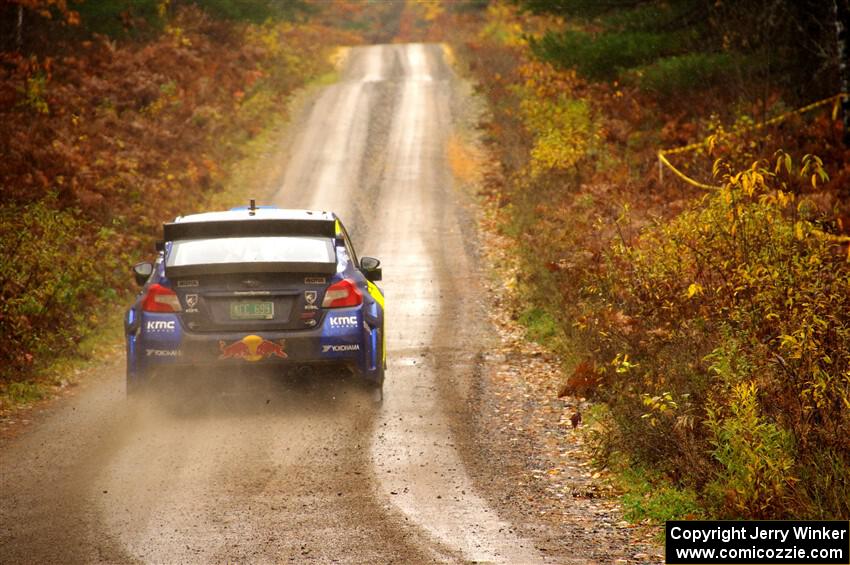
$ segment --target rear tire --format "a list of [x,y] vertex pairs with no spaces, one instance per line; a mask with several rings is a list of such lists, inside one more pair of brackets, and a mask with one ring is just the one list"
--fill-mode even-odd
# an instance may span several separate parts
[[382,404],[383,400],[383,381],[379,382],[369,380],[364,383],[364,387],[368,398],[371,403],[378,406]]
[[126,374],[126,394],[127,398],[138,398],[144,394],[150,387],[150,375],[145,371],[141,371],[134,376],[128,371]]
[[377,364],[375,371],[366,378],[365,382],[370,398],[374,404],[379,405],[383,402],[383,387],[385,375],[385,368],[383,359]]

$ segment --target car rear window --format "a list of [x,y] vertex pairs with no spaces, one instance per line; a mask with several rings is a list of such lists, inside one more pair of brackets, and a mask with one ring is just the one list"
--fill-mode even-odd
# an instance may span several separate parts
[[267,236],[257,237],[233,237],[174,241],[166,261],[166,267],[177,267],[234,263],[336,263],[334,246],[331,239],[319,237]]

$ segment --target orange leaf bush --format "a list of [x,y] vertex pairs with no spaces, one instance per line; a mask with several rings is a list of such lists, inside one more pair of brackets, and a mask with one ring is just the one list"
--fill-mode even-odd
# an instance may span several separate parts
[[270,113],[279,113],[288,95],[308,79],[330,69],[329,50],[338,44],[358,42],[356,35],[313,23],[253,25],[216,21],[193,7],[179,10],[159,37],[140,43],[119,43],[99,35],[92,41],[72,42],[55,57],[3,53],[0,57],[0,160],[0,235],[0,382],[27,377],[43,361],[72,350],[81,337],[95,325],[87,316],[131,288],[128,265],[151,247],[162,222],[176,215],[201,209],[210,193],[221,186],[225,167],[242,157],[242,143],[262,130]]

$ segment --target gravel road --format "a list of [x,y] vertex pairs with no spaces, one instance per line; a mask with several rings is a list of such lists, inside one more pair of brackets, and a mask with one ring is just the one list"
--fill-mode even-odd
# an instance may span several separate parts
[[[148,562],[152,563],[297,562],[421,563],[425,562],[586,563],[593,551],[564,542],[540,551],[527,524],[511,523],[495,501],[501,497],[486,484],[506,484],[500,462],[476,460],[477,447],[469,413],[483,359],[496,338],[487,318],[474,226],[447,164],[446,145],[465,100],[440,46],[412,44],[354,48],[348,53],[338,82],[314,94],[294,117],[288,143],[286,175],[270,200],[280,206],[334,210],[345,219],[359,253],[382,259],[387,307],[388,372],[383,405],[377,407],[336,378],[321,383],[279,382],[260,375],[231,375],[224,393],[175,392],[159,401],[132,403],[125,401],[122,358],[104,366],[75,396],[57,401],[23,432],[0,443],[0,563]],[[198,374],[189,383],[208,377],[220,385],[225,379]]]

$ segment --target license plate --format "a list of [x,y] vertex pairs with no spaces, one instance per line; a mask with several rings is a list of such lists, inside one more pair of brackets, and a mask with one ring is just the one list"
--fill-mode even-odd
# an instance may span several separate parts
[[244,301],[240,302],[230,302],[230,318],[236,320],[264,319],[269,320],[274,318],[274,303],[270,301]]

